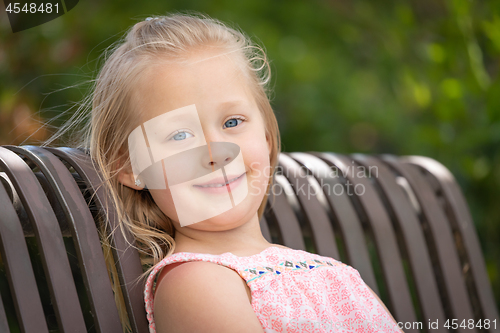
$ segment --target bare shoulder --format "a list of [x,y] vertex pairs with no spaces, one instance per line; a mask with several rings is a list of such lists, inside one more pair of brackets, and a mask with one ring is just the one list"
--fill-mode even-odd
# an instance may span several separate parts
[[284,248],[282,249],[294,250],[290,248],[283,245],[277,244],[272,244],[272,246],[277,247]]
[[224,266],[208,262],[196,261],[192,262],[186,262],[171,269],[163,277],[156,291],[154,303],[154,315],[157,333],[184,332],[195,332],[199,331],[208,332],[263,332],[262,327],[248,300],[245,283],[241,277],[234,271]]

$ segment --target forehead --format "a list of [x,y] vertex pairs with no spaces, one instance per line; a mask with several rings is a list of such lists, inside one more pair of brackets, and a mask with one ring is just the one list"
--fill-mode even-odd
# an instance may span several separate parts
[[186,62],[159,62],[152,65],[143,72],[135,84],[132,94],[132,107],[141,114],[142,122],[172,110],[188,105],[195,104],[200,112],[220,106],[230,107],[234,105],[230,102],[236,100],[250,105],[255,104],[246,78],[236,58],[230,55],[223,55],[219,52],[206,51],[188,58]]

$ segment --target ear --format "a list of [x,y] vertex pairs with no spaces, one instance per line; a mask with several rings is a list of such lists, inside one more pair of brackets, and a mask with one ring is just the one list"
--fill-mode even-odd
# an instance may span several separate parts
[[121,167],[125,162],[126,161],[124,157],[121,157],[118,163],[118,169],[122,169],[118,172],[117,176],[117,180],[123,185],[126,186],[135,190],[143,190],[145,186],[144,181],[139,177],[135,178],[131,167],[129,163],[122,168]]

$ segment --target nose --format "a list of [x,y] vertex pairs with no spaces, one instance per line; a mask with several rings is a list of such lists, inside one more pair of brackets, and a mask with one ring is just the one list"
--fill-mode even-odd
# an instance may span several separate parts
[[219,169],[232,162],[237,155],[239,150],[238,145],[228,142],[209,142],[209,148],[207,153],[202,159],[202,165],[206,168],[211,170],[215,170]]

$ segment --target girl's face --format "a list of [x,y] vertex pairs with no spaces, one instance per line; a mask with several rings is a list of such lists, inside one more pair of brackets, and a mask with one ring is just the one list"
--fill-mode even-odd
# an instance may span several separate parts
[[[156,174],[161,176],[149,181],[149,185],[163,176],[168,179],[164,190],[159,187],[148,188],[158,207],[173,220],[176,229],[187,224],[178,222],[188,215],[193,215],[196,208],[206,206],[201,212],[212,209],[221,212],[186,226],[197,230],[216,231],[228,230],[243,224],[254,217],[263,199],[269,182],[271,141],[266,137],[264,120],[249,88],[246,79],[232,56],[221,56],[219,52],[209,51],[202,51],[190,57],[187,64],[175,63],[155,64],[142,74],[132,95],[133,110],[138,110],[142,127],[138,127],[136,132],[142,135],[149,127],[159,139],[154,144],[151,134],[147,133],[149,150],[154,152],[154,146],[168,147],[182,153],[182,147],[187,147],[183,159],[172,159],[164,158],[174,153],[163,155],[163,165]],[[226,180],[235,175],[242,176],[229,186],[232,193],[231,201],[222,199],[219,189],[198,185],[212,182],[221,175],[223,160],[216,160],[218,151],[223,152],[221,157],[230,163],[225,169]],[[190,118],[193,125],[181,126],[178,130],[173,124],[178,114],[186,122]],[[182,194],[173,186],[175,178],[183,179],[193,178],[183,183]],[[134,185],[129,173],[128,177],[120,177],[121,182],[130,187],[140,188]],[[209,147],[210,156],[197,158],[196,151],[202,151],[203,147]],[[207,170],[205,177],[194,176],[196,170]],[[226,209],[212,208],[225,205]],[[219,168],[218,173],[214,172],[214,166]],[[198,147],[201,149],[187,149],[190,147]]]

